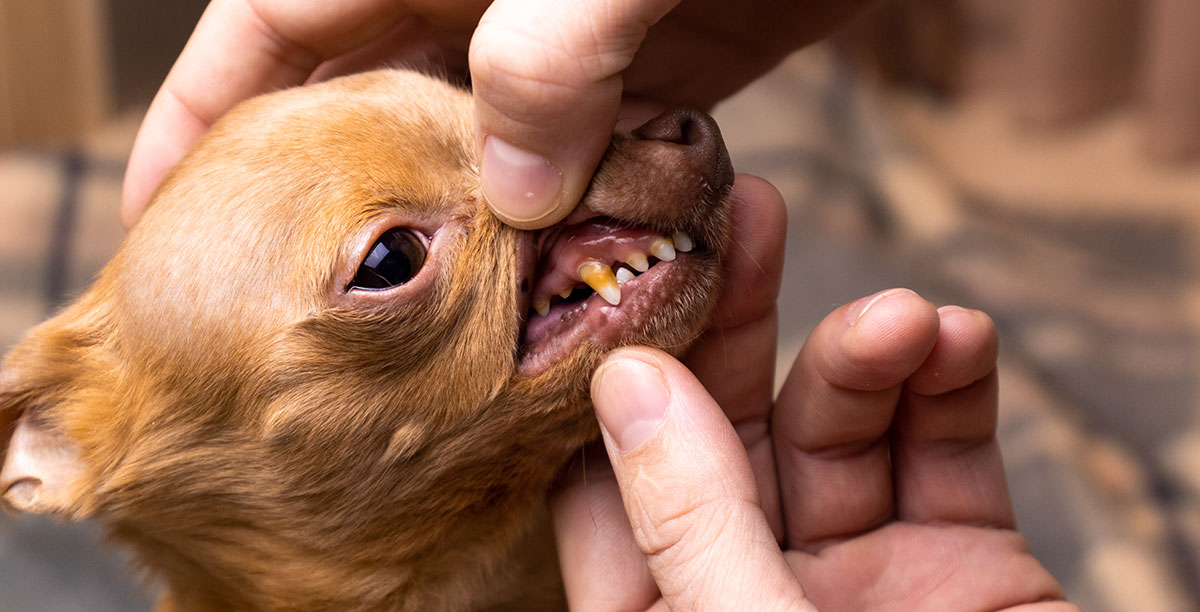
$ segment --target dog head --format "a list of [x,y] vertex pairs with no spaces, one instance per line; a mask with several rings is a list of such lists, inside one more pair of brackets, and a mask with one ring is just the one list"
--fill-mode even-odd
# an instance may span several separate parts
[[164,181],[147,212],[91,289],[63,313],[32,331],[9,355],[0,376],[0,425],[4,432],[0,492],[11,509],[99,519],[163,576],[177,601],[244,608],[284,607],[288,601],[411,602],[416,590],[465,591],[508,570],[503,556],[529,528],[530,506],[543,494],[557,466],[596,432],[586,395],[591,372],[606,350],[631,342],[681,351],[700,330],[714,301],[726,229],[724,203],[733,176],[718,131],[707,116],[677,109],[613,142],[581,206],[566,221],[540,232],[518,232],[490,216],[480,192],[469,94],[425,75],[381,70],[246,101],[221,121]]

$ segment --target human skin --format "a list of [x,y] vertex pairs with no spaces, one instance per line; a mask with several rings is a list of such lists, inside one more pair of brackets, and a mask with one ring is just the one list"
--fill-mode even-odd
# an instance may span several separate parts
[[777,398],[771,398],[776,317],[774,298],[781,264],[784,212],[777,191],[761,180],[739,175],[732,196],[745,202],[735,220],[744,243],[728,255],[730,285],[717,306],[717,323],[680,362],[657,350],[630,347],[612,353],[593,377],[592,393],[605,444],[566,474],[551,503],[564,578],[572,610],[946,610],[1073,611],[1054,578],[1036,561],[1016,527],[997,440],[997,332],[983,312],[952,306],[937,308],[908,289],[886,290],[835,309],[810,335]]
[[733,2],[714,0],[585,0],[567,3],[556,0],[440,1],[355,0],[332,3],[319,0],[213,0],[149,108],[131,154],[124,185],[121,215],[127,227],[136,222],[162,176],[219,117],[243,99],[268,91],[386,63],[433,65],[455,77],[469,73],[475,102],[483,188],[497,215],[523,230],[548,226],[563,218],[579,200],[624,110],[632,100],[657,106],[683,104],[707,109],[765,73],[791,52],[825,36],[860,13],[876,0],[820,0]]

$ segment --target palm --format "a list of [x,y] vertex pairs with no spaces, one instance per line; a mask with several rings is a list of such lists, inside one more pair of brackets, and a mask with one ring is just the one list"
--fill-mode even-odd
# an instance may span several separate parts
[[[785,554],[813,603],[823,612],[843,610],[958,612],[967,609],[999,610],[1021,602],[1036,601],[1045,592],[1055,590],[1054,580],[1030,555],[1024,538],[1016,531],[959,525],[923,525],[892,523],[875,531],[826,547],[815,555],[793,551]],[[1046,607],[1063,605],[1047,603]]]

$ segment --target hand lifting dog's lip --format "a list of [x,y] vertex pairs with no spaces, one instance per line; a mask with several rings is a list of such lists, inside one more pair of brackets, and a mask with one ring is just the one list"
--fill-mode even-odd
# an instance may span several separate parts
[[[732,168],[718,128],[708,115],[685,109],[675,109],[662,114],[615,143],[579,207],[563,221],[536,234],[522,249],[522,287],[528,289],[529,310],[523,332],[520,371],[529,374],[544,370],[585,339],[601,349],[610,349],[637,339],[664,305],[701,298],[693,295],[693,286],[715,295],[714,257],[725,245],[722,204],[733,182]],[[692,189],[656,195],[653,188],[630,189],[630,185],[664,180],[667,174]],[[642,151],[631,161],[623,150],[631,142],[662,149],[648,155]],[[646,157],[657,158],[658,166],[646,164]],[[525,278],[536,279],[526,287]]]
[[404,71],[378,71],[271,94],[244,103],[220,121],[164,180],[146,213],[90,290],[61,314],[32,331],[9,355],[0,374],[0,492],[10,509],[98,519],[162,578],[173,610],[254,609],[493,609],[510,603],[531,610],[561,607],[552,548],[545,548],[544,497],[558,467],[598,432],[586,393],[591,373],[607,351],[625,344],[650,344],[680,355],[701,332],[717,299],[733,172],[718,130],[707,115],[678,108],[613,141],[578,209],[556,226],[533,232],[515,230],[494,218],[480,194],[470,95],[431,77]]

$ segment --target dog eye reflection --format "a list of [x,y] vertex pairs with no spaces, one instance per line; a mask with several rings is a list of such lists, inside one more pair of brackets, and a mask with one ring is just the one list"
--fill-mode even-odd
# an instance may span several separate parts
[[422,240],[413,232],[405,228],[392,228],[383,233],[370,249],[347,288],[349,289],[382,290],[406,283],[414,277],[423,265],[426,254],[426,248]]

